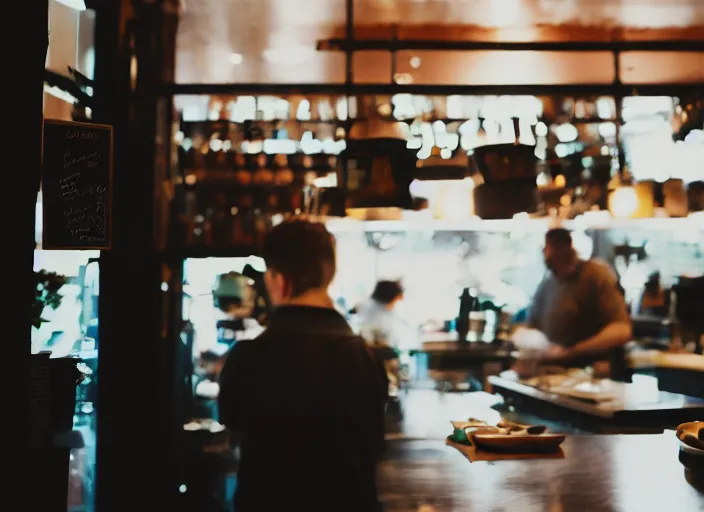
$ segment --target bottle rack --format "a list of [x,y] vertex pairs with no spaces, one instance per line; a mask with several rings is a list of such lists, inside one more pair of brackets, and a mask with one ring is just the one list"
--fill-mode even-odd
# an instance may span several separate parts
[[260,151],[262,139],[275,137],[281,125],[276,123],[245,122],[241,124],[224,121],[204,121],[200,122],[182,122],[177,140],[178,175],[174,177],[177,219],[173,242],[187,251],[207,253],[208,249],[235,255],[257,254],[264,236],[276,219],[303,213],[316,215],[328,213],[333,209],[336,195],[336,178],[339,168],[337,155],[327,154],[306,154],[300,151],[290,154],[270,154]]

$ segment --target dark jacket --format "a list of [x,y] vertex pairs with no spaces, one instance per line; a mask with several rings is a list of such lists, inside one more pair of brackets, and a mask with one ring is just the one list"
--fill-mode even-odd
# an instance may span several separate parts
[[220,421],[233,431],[240,441],[241,455],[235,499],[235,512],[281,510],[329,510],[356,512],[370,512],[377,509],[376,466],[383,448],[386,383],[379,366],[362,339],[354,335],[344,318],[333,309],[297,306],[282,306],[272,314],[267,330],[256,339],[236,343],[227,358],[221,374],[219,399]]

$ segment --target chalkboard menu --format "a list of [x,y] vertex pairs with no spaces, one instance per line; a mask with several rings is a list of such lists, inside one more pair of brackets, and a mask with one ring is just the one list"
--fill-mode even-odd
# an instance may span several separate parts
[[42,186],[43,230],[42,245],[44,249],[109,249],[111,244],[111,197],[113,162],[113,134],[111,126],[50,120],[45,120],[43,140],[43,169]]

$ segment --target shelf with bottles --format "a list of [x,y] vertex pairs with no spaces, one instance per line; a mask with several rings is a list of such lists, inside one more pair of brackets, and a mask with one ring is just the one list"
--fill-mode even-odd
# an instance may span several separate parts
[[[205,169],[210,171],[237,170],[247,168],[253,171],[266,166],[256,162],[258,153],[268,157],[281,154],[277,161],[269,164],[281,168],[305,169],[313,165],[335,167],[329,160],[342,152],[346,146],[344,139],[344,128],[325,128],[321,130],[312,130],[302,127],[291,138],[288,130],[279,126],[270,125],[266,129],[250,123],[239,125],[230,122],[218,121],[214,122],[182,123],[180,130],[175,137],[179,168],[184,171]],[[315,157],[312,165],[306,165],[306,155]],[[279,159],[286,158],[285,162]]]
[[316,215],[336,212],[344,215],[344,199],[337,185],[338,162],[336,157],[325,155],[294,155],[294,159],[286,155],[247,155],[236,152],[232,168],[185,171],[183,178],[178,178],[175,190],[176,225],[174,244],[179,247],[245,247],[256,252],[265,234],[276,219],[301,213]]
[[[204,154],[214,147],[216,151],[245,150],[243,146],[254,145],[258,142],[262,146],[260,150],[270,153],[283,153],[306,152],[306,146],[316,145],[315,141],[321,143],[326,142],[326,147],[332,149],[326,152],[336,154],[341,151],[339,141],[344,140],[346,123],[342,121],[330,121],[314,120],[310,121],[288,120],[274,120],[270,121],[250,120],[235,122],[223,120],[213,121],[180,121],[175,141],[188,153],[191,149]],[[272,146],[273,151],[267,151],[264,145]],[[304,146],[290,150],[297,143]],[[258,152],[250,148],[247,152],[252,153]]]

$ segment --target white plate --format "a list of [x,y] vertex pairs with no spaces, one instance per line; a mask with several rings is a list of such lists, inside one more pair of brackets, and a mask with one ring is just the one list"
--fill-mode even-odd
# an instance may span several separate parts
[[679,441],[681,449],[685,452],[692,455],[699,456],[704,456],[704,450],[700,450],[696,448],[692,447],[688,445],[682,441]]

